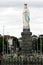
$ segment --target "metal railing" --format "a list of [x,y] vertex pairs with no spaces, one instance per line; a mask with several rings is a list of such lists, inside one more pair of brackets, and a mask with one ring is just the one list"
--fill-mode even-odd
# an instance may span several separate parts
[[18,57],[14,58],[14,57],[9,58],[8,56],[8,58],[4,58],[1,60],[1,64],[0,65],[43,65],[43,58],[41,57],[35,57],[29,56],[31,57],[27,57],[21,58],[23,57]]

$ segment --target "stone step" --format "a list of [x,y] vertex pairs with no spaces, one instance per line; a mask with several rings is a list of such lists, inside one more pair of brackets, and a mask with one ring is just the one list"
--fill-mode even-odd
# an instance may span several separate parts
[[31,50],[33,48],[26,48],[28,49],[22,48],[23,51]]
[[22,39],[22,41],[28,41],[26,42],[31,41],[33,40],[28,38],[23,38],[25,39]]
[[22,45],[21,47],[24,48],[28,48],[33,46],[31,45],[24,45],[26,46]]
[[24,35],[31,35],[33,34],[29,31],[25,31],[21,33],[22,37]]
[[26,47],[32,46],[32,44],[21,44],[22,48],[23,47],[27,46]]
[[21,52],[26,54],[27,53],[28,54],[32,52],[30,51],[23,51]]

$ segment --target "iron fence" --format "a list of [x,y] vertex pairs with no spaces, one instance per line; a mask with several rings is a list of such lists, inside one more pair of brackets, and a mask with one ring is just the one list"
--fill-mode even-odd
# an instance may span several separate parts
[[27,58],[29,57],[25,58],[18,57],[14,58],[13,57],[11,58],[3,59],[1,60],[1,64],[0,65],[43,65],[43,58],[34,58],[36,57],[29,58],[31,57]]

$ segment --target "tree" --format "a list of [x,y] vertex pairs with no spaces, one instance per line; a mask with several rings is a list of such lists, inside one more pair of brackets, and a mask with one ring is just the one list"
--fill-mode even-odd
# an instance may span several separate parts
[[[0,53],[2,53],[3,51],[3,36],[1,36],[0,39]],[[9,45],[6,38],[4,38],[4,53],[6,52],[7,54],[7,46]]]
[[15,37],[13,37],[13,44],[11,44],[15,47],[14,48],[16,52],[16,48],[19,48],[20,51],[20,45],[18,39]]
[[0,37],[0,53],[2,53],[3,49],[3,37]]
[[[32,36],[32,42],[33,42],[33,49],[37,51],[37,44],[38,44],[38,52],[40,51],[41,48],[43,53],[43,35],[39,35],[39,37],[36,36],[36,35],[34,35]],[[42,47],[42,48],[41,47]]]
[[[38,39],[39,49],[42,47],[42,53],[43,51],[43,35],[39,35],[39,41]],[[40,48],[40,43],[42,46]]]
[[38,36],[34,35],[32,37],[33,48],[34,52],[36,50],[37,52],[37,40],[38,42],[37,37]]
[[40,38],[38,36],[38,50],[40,50]]

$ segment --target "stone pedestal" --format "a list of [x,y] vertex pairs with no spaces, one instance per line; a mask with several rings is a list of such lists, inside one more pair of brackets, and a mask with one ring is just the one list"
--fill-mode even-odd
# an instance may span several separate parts
[[32,32],[31,34],[30,29],[23,29],[23,32],[21,33],[22,37],[22,44],[21,42],[22,46],[21,45],[22,49],[22,54],[25,55],[31,55],[32,51],[32,36],[31,38]]

